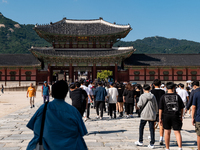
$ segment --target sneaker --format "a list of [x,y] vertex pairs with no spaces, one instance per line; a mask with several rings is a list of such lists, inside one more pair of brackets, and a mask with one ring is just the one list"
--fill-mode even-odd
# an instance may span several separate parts
[[99,116],[96,116],[96,119],[99,119]]
[[135,145],[140,146],[142,146],[144,144],[138,141],[137,142],[136,140]]
[[87,120],[86,116],[84,119],[85,123]]
[[154,145],[149,144],[148,147],[149,148],[154,149]]
[[33,107],[35,107],[34,104]]
[[148,136],[148,139],[151,139],[151,136]]
[[189,114],[189,117],[191,117],[191,114]]
[[32,106],[29,108],[34,108]]
[[101,118],[100,116],[100,120],[103,120],[102,116]]
[[112,119],[112,116],[110,116],[110,119]]
[[130,115],[130,118],[134,118],[133,115]]
[[126,115],[126,118],[129,118],[129,115]]
[[160,142],[160,145],[164,145],[163,142],[163,140],[160,140],[159,144]]

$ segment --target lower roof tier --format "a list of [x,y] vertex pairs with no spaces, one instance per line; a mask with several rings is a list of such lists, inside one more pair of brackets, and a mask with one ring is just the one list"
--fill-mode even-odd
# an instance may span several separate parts
[[134,52],[134,48],[132,47],[123,48],[119,47],[121,48],[103,49],[99,50],[93,49],[95,50],[87,49],[82,50],[84,49],[77,50],[79,49],[73,50],[67,50],[48,48],[31,48],[30,50],[31,52],[34,56],[47,62],[53,62],[51,61],[60,62],[82,62],[80,61],[89,62],[96,62],[100,61],[102,62],[106,61],[111,62],[119,62],[126,58],[130,57],[133,52]]

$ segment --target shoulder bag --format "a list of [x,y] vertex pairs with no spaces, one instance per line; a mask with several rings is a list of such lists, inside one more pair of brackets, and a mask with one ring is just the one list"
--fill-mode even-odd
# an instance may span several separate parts
[[40,135],[39,142],[37,144],[35,149],[33,150],[44,150],[44,148],[42,144],[42,140],[43,136],[44,126],[46,114],[47,106],[48,102],[46,102],[44,107],[42,119],[41,127],[40,131]]
[[149,100],[147,100],[143,107],[140,109],[139,108],[139,113],[138,111],[139,115],[140,115],[147,104]]

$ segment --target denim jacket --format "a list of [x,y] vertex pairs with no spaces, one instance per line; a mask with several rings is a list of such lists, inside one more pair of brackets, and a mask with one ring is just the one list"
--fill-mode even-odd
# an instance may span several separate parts
[[107,92],[106,92],[105,88],[104,88],[100,86],[98,87],[94,90],[94,94],[96,97],[96,101],[105,101],[105,97],[107,96]]

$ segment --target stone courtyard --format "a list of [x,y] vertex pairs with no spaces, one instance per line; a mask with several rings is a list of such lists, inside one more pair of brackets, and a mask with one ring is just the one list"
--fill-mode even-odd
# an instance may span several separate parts
[[[126,150],[147,149],[149,142],[148,136],[150,135],[148,128],[148,124],[146,125],[144,133],[144,146],[141,147],[135,146],[134,142],[138,140],[139,134],[139,119],[134,114],[134,118],[125,119],[125,118],[109,119],[108,113],[104,113],[104,120],[98,120],[94,117],[96,117],[95,110],[91,107],[91,120],[88,120],[85,124],[87,128],[89,134],[84,137],[89,150]],[[33,138],[33,132],[26,127],[27,122],[28,122],[37,109],[42,103],[42,98],[37,98],[41,101],[36,102],[36,107],[32,109],[28,106],[28,102],[26,107],[9,114],[5,116],[0,118],[0,150],[25,150],[29,141]],[[191,127],[191,122],[189,117],[185,117],[187,118],[183,121],[186,125],[182,131],[183,145],[183,149],[186,150],[197,149],[196,142],[196,136],[193,129],[195,127]],[[173,131],[171,135],[170,149],[178,149]],[[157,128],[156,133],[156,138],[155,149],[165,149],[165,147],[159,145],[159,131]],[[66,101],[70,104],[70,100],[67,96]]]

